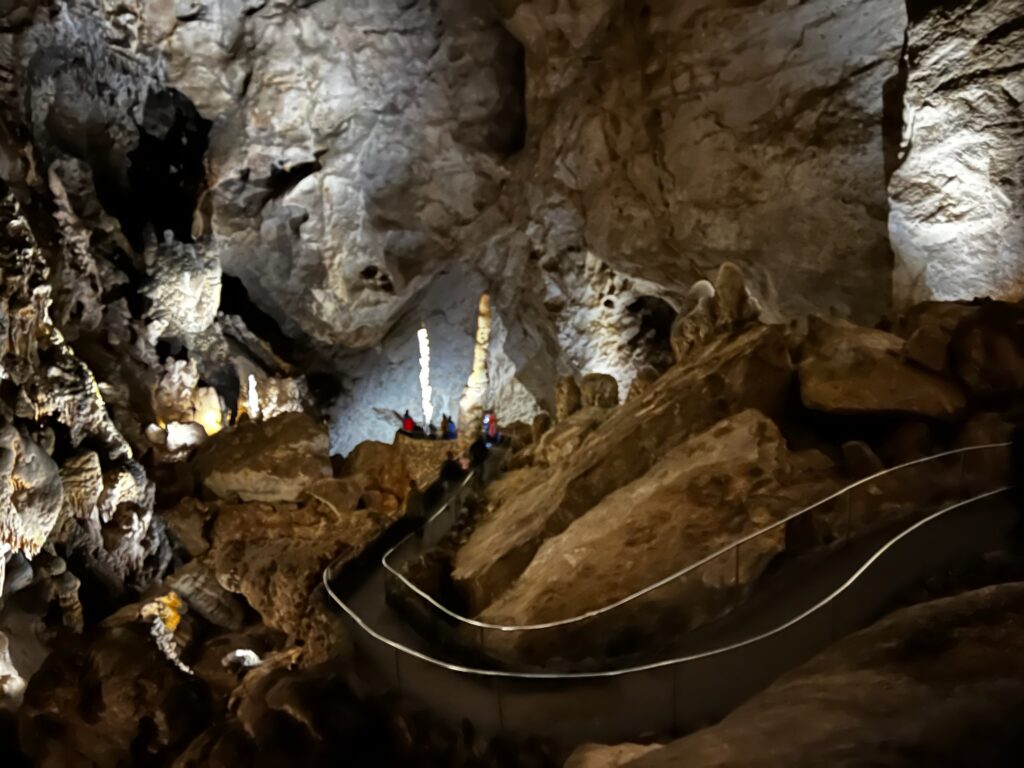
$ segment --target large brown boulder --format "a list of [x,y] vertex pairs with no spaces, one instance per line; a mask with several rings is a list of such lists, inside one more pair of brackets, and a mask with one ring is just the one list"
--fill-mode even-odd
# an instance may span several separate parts
[[675,446],[724,417],[754,407],[772,416],[781,410],[794,375],[783,329],[761,326],[731,338],[718,338],[666,372],[645,395],[608,412],[580,448],[537,475],[537,481],[518,495],[491,510],[457,554],[453,577],[474,610],[481,610],[506,589],[528,565],[542,542],[564,529],[609,494],[641,476]]
[[848,415],[879,413],[908,414],[950,420],[960,415],[965,408],[965,394],[956,384],[903,359],[904,341],[897,336],[883,331],[847,324],[816,319],[811,323],[799,368],[800,391],[803,402],[809,409]]
[[[667,451],[644,475],[610,494],[557,535],[547,539],[514,584],[480,615],[483,619],[496,624],[524,625],[565,619],[608,605],[674,572],[828,494],[837,484],[828,459],[818,452],[791,453],[775,424],[755,409],[725,419]],[[710,566],[646,600],[671,613],[673,624],[687,626],[719,611],[723,599],[736,584],[733,559]],[[563,633],[519,633],[500,637],[518,651],[528,650],[531,656],[578,652],[587,639]],[[784,548],[785,530],[779,529],[775,534],[756,539],[743,547],[739,571],[739,587],[756,580],[769,560]],[[619,611],[587,626],[587,637],[604,645],[610,632],[621,631],[628,612]],[[556,647],[558,639],[565,638],[568,648]],[[487,646],[496,651],[497,636]]]
[[424,488],[436,479],[448,452],[457,452],[455,441],[418,439],[398,434],[393,444],[371,441],[360,443],[345,460],[341,472],[342,477],[356,478],[367,488],[390,494],[400,499],[404,498],[410,487],[410,481],[415,481],[420,488]]
[[916,768],[920,766],[973,766],[1014,764],[1020,752],[1020,719],[1024,709],[1024,657],[1018,651],[1024,641],[1024,584],[1013,583],[983,589],[897,611],[872,627],[845,638],[793,672],[780,679],[718,723],[627,763],[632,768],[775,768],[818,768],[822,766],[886,766],[890,768]]
[[276,502],[281,501],[295,501],[312,482],[331,475],[328,434],[324,425],[304,413],[289,413],[267,421],[245,421],[234,429],[217,434],[200,452],[195,463],[197,473],[204,488],[218,498],[230,500]]

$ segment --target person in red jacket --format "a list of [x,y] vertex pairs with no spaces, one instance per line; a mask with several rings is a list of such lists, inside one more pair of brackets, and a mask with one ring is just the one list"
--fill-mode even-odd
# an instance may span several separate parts
[[415,423],[407,409],[402,418],[402,431],[411,434],[415,429]]

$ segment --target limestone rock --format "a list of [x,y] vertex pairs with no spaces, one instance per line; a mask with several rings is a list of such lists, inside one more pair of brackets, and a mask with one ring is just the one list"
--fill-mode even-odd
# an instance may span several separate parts
[[704,343],[714,334],[732,332],[744,325],[758,320],[762,310],[760,302],[748,291],[742,271],[729,261],[720,266],[714,285],[705,280],[694,283],[687,293],[683,313],[677,318],[671,330],[671,343],[676,360],[682,360],[696,345]]
[[359,444],[346,459],[341,471],[341,476],[358,480],[364,488],[381,491],[403,500],[409,489],[411,480],[415,480],[419,488],[424,489],[436,479],[448,452],[458,452],[454,441],[417,439],[398,434],[393,444],[369,441]]
[[627,397],[627,401],[637,399],[646,393],[657,380],[661,374],[652,367],[645,367],[638,371],[630,388]]
[[598,374],[592,373],[584,376],[580,384],[581,402],[583,408],[591,407],[610,408],[619,404],[618,384],[613,376],[606,374]]
[[951,355],[955,372],[973,393],[984,398],[1004,396],[1017,393],[1024,389],[1024,339],[1020,330],[1024,317],[1024,309],[1019,305],[993,303],[984,305],[958,325],[951,341]]
[[901,164],[890,181],[890,234],[895,253],[894,298],[900,306],[927,299],[1020,298],[1024,295],[1024,275],[1020,271],[1021,233],[1024,223],[1024,191],[1020,173],[1020,132],[1024,124],[1018,108],[1024,96],[1024,11],[1015,0],[969,0],[950,6],[922,6],[910,15],[907,59],[909,63],[905,96]]
[[[560,533],[547,539],[516,581],[480,615],[484,620],[499,624],[532,624],[572,617],[607,605],[654,582],[829,493],[836,486],[830,463],[824,456],[791,454],[775,424],[757,411],[747,409],[665,451],[646,473],[606,496]],[[656,605],[670,612],[676,627],[700,623],[721,609],[717,601],[734,586],[734,562],[716,563],[667,590],[639,601],[629,609],[588,624],[586,633],[599,649],[626,623],[635,632],[641,619],[646,634],[657,635],[643,609]],[[777,535],[762,537],[743,547],[739,573],[740,586],[754,582],[770,559],[784,548],[784,531],[779,528]],[[508,635],[517,653],[584,651],[586,640],[566,636],[566,648],[557,648],[555,633],[526,633]],[[492,650],[503,637],[493,639],[487,649]]]
[[582,403],[582,392],[574,376],[564,376],[558,379],[555,396],[556,421],[561,422],[580,409]]
[[148,315],[151,323],[149,330],[154,340],[163,337],[186,337],[203,332],[213,323],[220,305],[221,279],[221,266],[216,257],[207,254],[200,246],[173,241],[173,232],[166,232],[164,241],[148,259],[152,264],[149,281],[142,291],[152,302]]
[[966,406],[965,395],[956,384],[902,360],[904,343],[900,338],[882,331],[818,320],[812,326],[799,367],[800,389],[803,402],[808,408],[842,414],[883,413],[905,413],[946,420],[956,418]]
[[9,551],[20,552],[30,557],[38,553],[47,540],[58,521],[63,501],[62,484],[57,464],[24,432],[0,417],[0,554],[0,558]]
[[551,212],[562,203],[581,219],[587,248],[612,266],[681,293],[698,278],[711,277],[723,261],[732,260],[744,269],[757,296],[777,315],[805,314],[833,305],[859,319],[877,318],[889,307],[891,256],[886,229],[887,197],[880,178],[898,148],[888,119],[899,107],[896,89],[907,19],[905,5],[884,0],[838,5],[829,1],[759,3],[756,9],[704,0],[645,5],[604,0],[572,9],[547,0],[508,3],[508,25],[527,48],[528,112],[531,122],[527,186],[537,227],[552,230],[559,226]]
[[[66,646],[51,655],[31,679],[20,714],[21,749],[32,758],[33,764],[47,768],[80,764],[114,765],[131,763],[135,748],[153,755],[172,754],[183,748],[198,730],[208,724],[208,716],[201,691],[188,677],[173,666],[157,648],[145,623],[138,620],[138,604],[109,618],[82,643]],[[62,738],[52,739],[52,728],[60,727]]]
[[[338,556],[353,557],[380,535],[400,515],[396,504],[387,515],[376,509],[341,509],[311,497],[301,504],[277,504],[255,503],[219,506],[212,527],[209,557],[218,582],[224,589],[242,595],[263,618],[264,623],[293,637],[310,639],[311,623],[324,620],[318,615],[326,606],[310,605],[310,598],[320,581],[323,569]],[[329,653],[331,648],[315,648],[307,641],[306,653],[312,656]]]
[[244,610],[238,599],[228,592],[217,582],[213,570],[199,560],[194,560],[165,579],[165,585],[183,598],[191,610],[213,625],[228,629],[237,630],[242,627],[244,620]]
[[304,489],[316,480],[331,475],[328,434],[323,426],[305,414],[290,413],[265,422],[245,421],[232,430],[220,433],[203,448],[196,460],[196,467],[203,486],[219,498],[252,501],[293,501],[299,498]]
[[716,340],[664,374],[646,395],[608,412],[581,449],[538,474],[533,485],[489,512],[456,556],[453,577],[474,610],[480,610],[506,589],[528,564],[544,540],[560,532],[609,494],[645,474],[665,453],[689,437],[725,417],[754,406],[770,416],[778,412],[786,390],[794,378],[783,332],[778,328],[756,327],[736,337]]
[[536,445],[552,426],[552,420],[550,414],[543,412],[538,414],[534,419],[531,426],[532,434],[532,442]]
[[22,677],[11,661],[8,637],[0,631],[0,710],[16,710],[20,706],[27,683]]
[[619,768],[644,755],[659,748],[659,745],[623,744],[611,746],[592,744],[585,744],[575,749],[565,764],[564,768]]
[[1010,650],[1021,641],[1024,589],[1018,582],[978,590],[897,611],[875,625],[842,640],[752,698],[720,722],[630,762],[630,768],[717,768],[727,763],[731,768],[761,768],[770,764],[804,768],[849,763],[852,754],[858,764],[912,768],[925,764],[984,764],[1016,752],[1015,704],[1024,696],[1021,658]]

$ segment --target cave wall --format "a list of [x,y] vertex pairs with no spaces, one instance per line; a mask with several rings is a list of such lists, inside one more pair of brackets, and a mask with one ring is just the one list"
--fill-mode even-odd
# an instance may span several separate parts
[[589,3],[582,9],[554,0],[503,3],[506,23],[526,47],[531,153],[516,170],[536,226],[546,227],[546,211],[559,204],[578,210],[587,247],[614,268],[678,291],[730,259],[744,268],[767,307],[776,315],[820,311],[829,307],[864,320],[887,310],[892,258],[886,235],[886,172],[899,138],[898,85],[906,12],[900,0],[722,3],[705,0]]
[[971,0],[959,3],[935,4],[911,0],[912,17],[908,35],[909,76],[905,98],[904,158],[891,183],[892,210],[890,224],[896,259],[893,296],[899,306],[930,298],[955,299],[985,296],[1018,300],[1024,296],[1024,100],[1024,8],[1013,0]]
[[[449,274],[479,275],[494,297],[501,328],[492,345],[491,397],[517,419],[549,407],[559,374],[611,373],[624,393],[640,366],[664,367],[665,347],[637,306],[682,308],[687,288],[729,260],[741,266],[768,319],[828,310],[868,322],[910,299],[1017,295],[1020,249],[1020,8],[1008,0],[938,3],[896,0],[785,2],[497,0],[402,0],[396,3],[271,0],[55,0],[0,8],[0,68],[11,74],[0,84],[29,130],[59,204],[76,220],[62,232],[80,255],[57,281],[55,314],[73,339],[80,326],[102,331],[112,280],[88,253],[113,241],[140,273],[120,283],[128,295],[151,271],[138,246],[144,227],[171,228],[179,241],[193,240],[198,262],[218,264],[318,367],[344,379],[343,398],[334,410],[336,429],[367,438],[387,438],[386,419],[370,417],[372,392],[395,390],[395,405],[419,402],[415,376],[395,373],[409,329],[432,311],[442,282],[450,315],[474,303],[482,287],[475,279],[443,284]],[[436,357],[438,390],[451,390],[468,359],[448,362]],[[444,324],[435,339],[454,353],[465,345],[462,319]],[[169,196],[145,194],[141,179],[152,178]],[[47,45],[62,52],[40,62],[33,56]],[[184,138],[190,149],[179,158],[170,147]]]

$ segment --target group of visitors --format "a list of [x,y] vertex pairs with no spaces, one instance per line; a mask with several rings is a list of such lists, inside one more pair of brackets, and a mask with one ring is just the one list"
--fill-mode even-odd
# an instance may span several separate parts
[[426,429],[415,422],[407,409],[402,416],[401,432],[409,436],[428,439],[436,439],[455,440],[458,435],[455,421],[446,414],[442,414],[442,418],[439,430],[434,424],[429,424]]
[[[493,410],[487,410],[483,418],[483,428],[481,434],[469,447],[464,455],[458,457],[454,451],[448,451],[440,469],[438,479],[424,491],[420,490],[415,480],[411,480],[405,503],[405,516],[415,523],[420,534],[429,512],[442,504],[444,499],[456,491],[471,471],[483,466],[488,458],[492,447],[501,441],[497,417]],[[406,428],[412,420],[407,411],[403,419],[403,432],[412,432]],[[453,424],[450,419],[446,423],[443,419],[442,425],[450,425],[452,432],[451,440],[456,436]],[[482,486],[483,480],[482,472],[477,472],[477,484]]]

